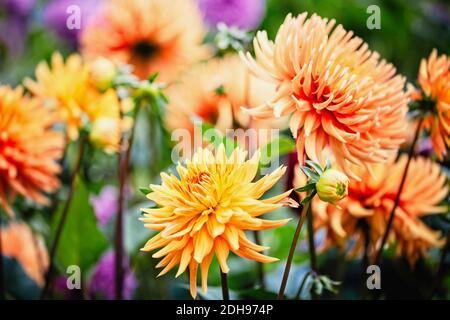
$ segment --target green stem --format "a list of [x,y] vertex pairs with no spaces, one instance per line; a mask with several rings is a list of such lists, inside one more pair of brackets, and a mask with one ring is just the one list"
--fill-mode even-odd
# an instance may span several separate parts
[[[262,263],[257,263],[257,274],[260,285],[263,290],[265,290],[265,282],[264,267]],[[261,239],[260,238],[260,234],[258,230],[253,231],[254,235],[255,243],[258,245],[262,245]]]
[[302,280],[302,281],[297,292],[295,297],[296,297],[297,300],[300,300],[301,294],[306,283],[306,282],[310,275],[311,275],[312,271],[308,271]]
[[82,135],[80,139],[79,149],[78,156],[74,168],[70,177],[69,190],[66,201],[65,201],[59,224],[58,224],[53,243],[51,247],[49,258],[49,266],[46,273],[44,287],[41,293],[40,300],[45,299],[50,290],[51,285],[53,278],[53,274],[56,254],[61,237],[64,226],[67,218],[70,206],[73,196],[75,189],[76,178],[81,167],[86,141],[86,136]]
[[277,298],[279,300],[283,299],[290,271],[295,250],[302,227],[310,207],[311,200],[304,204],[302,210],[297,226],[291,245],[289,253],[284,272],[282,280]]

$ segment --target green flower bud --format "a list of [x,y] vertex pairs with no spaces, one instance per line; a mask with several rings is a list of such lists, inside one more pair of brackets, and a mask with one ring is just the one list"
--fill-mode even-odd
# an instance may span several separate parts
[[105,90],[111,87],[114,80],[117,75],[117,69],[113,62],[107,59],[103,58],[98,58],[92,63],[90,70],[90,75],[92,83],[100,90]]
[[333,204],[345,198],[348,194],[348,188],[349,180],[347,176],[341,172],[333,169],[326,169],[322,174],[316,184],[316,188],[319,198],[323,201],[328,202]]

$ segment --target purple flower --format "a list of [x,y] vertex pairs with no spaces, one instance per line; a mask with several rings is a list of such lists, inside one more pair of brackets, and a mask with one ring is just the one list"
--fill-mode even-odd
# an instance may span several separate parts
[[22,17],[26,17],[30,14],[33,7],[34,7],[35,1],[36,0],[0,0],[0,7],[5,9],[8,14]]
[[35,2],[35,0],[0,0],[0,12],[3,12],[3,17],[0,21],[0,60],[1,58],[1,47],[5,47],[9,55],[13,56],[21,54],[25,44],[25,40],[28,30],[29,15],[30,15]]
[[[44,8],[44,24],[50,29],[55,32],[57,36],[64,40],[69,44],[75,47],[78,47],[79,36],[82,30],[89,22],[89,21],[94,15],[102,0],[53,0]],[[71,23],[76,21],[71,17],[74,16],[79,12],[79,26],[73,25]],[[80,11],[72,11],[72,8],[73,8]]]
[[[115,253],[111,250],[106,253],[98,262],[92,275],[89,290],[90,294],[93,298],[97,298],[111,300],[115,298]],[[128,262],[124,258],[123,268],[124,266],[124,273],[123,296],[126,300],[132,299],[134,291],[137,285],[136,279],[133,273],[129,267]]]
[[95,213],[100,226],[102,227],[106,225],[109,221],[117,212],[118,204],[117,200],[118,192],[117,188],[113,186],[105,186],[101,191],[99,195],[90,197],[90,202],[94,208]]
[[433,153],[433,146],[430,138],[426,137],[428,138],[426,138],[419,140],[416,153],[422,156],[431,156]]
[[265,0],[198,0],[199,7],[203,14],[206,22],[208,24],[212,27],[216,27],[218,23],[222,22],[231,27],[236,27],[245,30],[255,29],[260,25],[265,13]]

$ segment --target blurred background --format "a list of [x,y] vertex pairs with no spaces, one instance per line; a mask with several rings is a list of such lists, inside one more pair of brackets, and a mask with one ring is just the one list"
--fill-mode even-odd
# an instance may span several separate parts
[[[444,54],[450,54],[450,4],[448,0],[433,1],[385,0],[265,0],[264,5],[264,14],[257,24],[257,30],[266,29],[272,39],[288,12],[295,14],[305,11],[333,19],[362,38],[383,57],[397,66],[398,70],[414,84],[421,58],[428,56],[433,48]],[[0,0],[0,83],[17,85],[26,77],[32,77],[38,62],[49,59],[54,51],[62,52],[66,57],[69,53],[77,51],[79,30],[70,30],[66,27],[67,7],[73,4],[80,6],[82,15],[81,29],[102,0]],[[98,227],[86,227],[78,221],[69,221],[64,231],[73,238],[63,240],[59,251],[60,273],[67,265],[77,260],[88,273],[82,277],[90,289],[90,297],[108,298],[113,295],[112,282],[114,271],[111,247],[113,232],[116,190],[116,157],[103,154],[95,154],[97,160],[94,165],[87,160],[83,165],[85,181],[80,182],[72,210],[83,213],[80,219],[90,219],[96,214]],[[132,157],[134,171],[128,196],[129,204],[125,220],[125,248],[130,258],[125,284],[126,298],[151,299],[174,299],[189,298],[187,279],[176,281],[172,275],[156,278],[157,272],[154,267],[157,262],[150,254],[140,254],[139,249],[151,234],[138,220],[140,208],[148,206],[144,196],[133,191],[150,183],[157,183],[159,172],[172,165],[166,151],[169,146],[157,124],[146,121],[144,112],[138,124],[136,143]],[[432,252],[429,259],[420,261],[413,270],[402,260],[387,262],[383,274],[383,294],[388,298],[428,298],[430,282],[439,259],[437,250]],[[265,288],[254,287],[258,274],[255,262],[231,258],[230,269],[234,271],[229,276],[232,298],[275,298],[284,265],[283,261],[264,266],[266,275]],[[356,299],[364,297],[366,276],[360,260],[346,261],[341,253],[331,251],[319,256],[319,265],[322,273],[337,281],[342,281],[346,284],[335,293],[325,293],[324,298]],[[286,258],[295,227],[292,223],[284,227],[264,232],[262,242],[271,245],[269,255]],[[17,298],[34,298],[38,289],[25,274],[18,262],[12,259],[9,264],[8,282]],[[306,243],[302,240],[286,293],[293,296],[301,280],[308,270]],[[45,234],[49,233],[46,221],[50,219],[43,210],[24,204],[27,209],[24,216],[36,230]],[[221,298],[220,279],[216,262],[211,266],[208,296],[200,296],[206,299]],[[366,12],[369,5],[377,5],[381,10],[381,29],[369,30],[365,24],[370,14]],[[65,278],[61,275],[60,298],[79,298],[83,292],[65,290]],[[448,299],[449,277],[442,284],[438,296]],[[73,246],[81,246],[92,255],[80,257],[75,256]],[[295,215],[288,208],[276,213],[277,217]],[[429,223],[438,228],[443,228],[437,220],[430,219]],[[87,157],[94,157],[95,150],[90,150]],[[282,190],[281,184],[275,192]],[[320,243],[320,233],[316,239]]]

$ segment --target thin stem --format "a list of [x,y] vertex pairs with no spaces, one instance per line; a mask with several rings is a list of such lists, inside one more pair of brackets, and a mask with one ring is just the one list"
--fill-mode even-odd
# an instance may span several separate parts
[[0,300],[5,300],[5,276],[3,258],[3,244],[2,246],[3,238],[2,240],[3,236],[2,216],[2,212],[0,210]]
[[431,293],[429,298],[432,299],[436,290],[436,289],[443,281],[445,274],[446,274],[445,261],[446,256],[450,249],[450,230],[447,230],[446,242],[444,246],[441,251],[441,253],[439,265],[438,270],[437,268],[436,278],[432,287]]
[[424,118],[425,117],[421,116],[415,132],[414,138],[409,150],[408,154],[408,158],[402,177],[394,202],[393,208],[391,210],[389,217],[383,237],[375,259],[374,264],[378,265],[380,261],[383,249],[385,245],[391,229],[395,215],[396,209],[399,203],[401,194],[405,183],[410,164],[414,154],[415,147],[417,143],[420,133]]
[[277,298],[279,300],[283,299],[286,286],[289,275],[292,262],[295,250],[301,230],[306,217],[308,213],[311,201],[304,204],[302,210],[297,226],[291,245],[289,253],[284,272],[282,280]]
[[[115,296],[116,300],[122,300],[123,298],[123,239],[123,222],[125,198],[125,189],[127,182],[132,148],[134,140],[137,115],[139,110],[139,105],[136,103],[133,118],[133,123],[130,135],[128,139],[125,152],[119,152],[118,170],[119,180],[118,203],[118,209],[115,230]],[[119,146],[123,146],[123,135]]]
[[[263,264],[261,263],[257,263],[257,274],[260,285],[263,290],[265,290],[265,278]],[[258,230],[253,231],[255,242],[258,245],[262,245],[261,239],[260,238],[260,234]]]
[[295,297],[296,297],[297,300],[300,300],[301,294],[306,283],[306,282],[310,275],[311,275],[312,271],[308,271],[302,280],[302,281],[297,292]]
[[[314,273],[318,273],[317,261],[317,257],[315,244],[314,235],[314,224],[313,215],[311,211],[311,206],[309,209],[310,214],[308,216],[307,226],[308,228],[308,244],[310,259],[311,271]],[[311,297],[313,300],[317,298],[317,295],[313,292],[311,292]]]
[[227,277],[227,273],[222,272],[222,269],[221,272],[221,280],[222,292],[223,300],[226,301],[230,300],[229,293],[228,282]]
[[49,291],[52,282],[55,259],[56,254],[68,213],[75,189],[76,177],[81,167],[86,142],[86,138],[84,135],[80,138],[80,142],[78,156],[76,160],[74,168],[70,177],[69,190],[67,198],[64,204],[62,213],[61,218],[57,227],[55,237],[51,247],[49,258],[49,266],[45,278],[45,282],[43,290],[42,289],[40,300],[45,299]]

